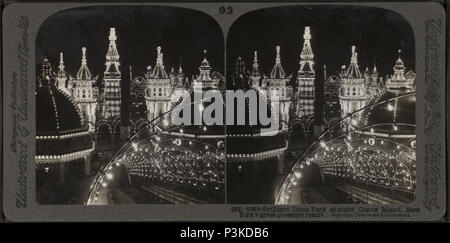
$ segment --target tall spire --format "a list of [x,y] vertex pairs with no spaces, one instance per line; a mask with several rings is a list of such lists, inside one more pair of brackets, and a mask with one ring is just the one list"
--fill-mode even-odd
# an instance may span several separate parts
[[88,50],[84,47],[82,47],[82,62],[81,60],[82,65],[87,65],[86,50]]
[[399,68],[404,68],[404,64],[402,59],[401,58],[401,49],[399,49],[398,52],[398,58],[396,62],[395,66]]
[[395,64],[394,69],[394,75],[393,79],[398,80],[405,80],[406,78],[404,77],[405,69],[404,63],[402,59],[401,58],[401,49],[399,49],[398,52],[398,58]]
[[106,61],[105,66],[106,64],[106,69],[105,73],[107,74],[116,75],[120,75],[120,71],[119,68],[120,64],[119,59],[119,54],[117,49],[116,42],[117,38],[115,28],[110,28],[109,41],[110,41],[108,49],[106,56]]
[[63,54],[61,51],[60,56],[59,70],[62,71],[64,70],[64,63],[63,58]]
[[203,81],[210,80],[211,80],[210,76],[210,72],[211,68],[209,63],[206,57],[207,50],[205,50],[203,51],[204,55],[204,58],[199,69],[200,71],[200,75],[199,80],[205,80]]
[[117,61],[119,60],[119,56],[118,51],[116,45],[117,36],[116,35],[115,28],[110,28],[109,41],[110,41],[108,50],[106,58],[107,61]]
[[355,77],[359,78],[363,76],[362,75],[359,69],[358,60],[358,54],[356,51],[356,46],[352,44],[351,51],[352,52],[350,64],[345,74],[346,74],[347,77]]
[[310,28],[309,26],[306,26],[304,30],[303,40],[303,47],[300,56],[300,65],[299,74],[310,73],[314,73],[314,56],[311,45],[310,41],[312,37],[311,35]]
[[156,64],[152,74],[153,78],[164,78],[162,79],[168,78],[168,76],[165,70],[164,66],[162,49],[159,45],[157,48],[157,55]]
[[281,48],[280,46],[276,46],[276,57],[275,61],[276,59],[275,63],[277,64],[281,64],[280,50]]
[[87,64],[86,51],[87,51],[86,47],[82,47],[82,54],[81,65],[77,74],[77,80],[91,80],[92,78],[92,76],[88,68]]
[[65,69],[63,58],[63,54],[61,51],[60,56],[59,68],[57,76],[59,78],[66,78],[66,74]]
[[285,78],[285,76],[286,76],[283,68],[281,64],[281,59],[280,52],[281,48],[278,44],[276,47],[276,53],[275,64],[271,72],[270,77],[273,78]]
[[257,51],[254,51],[254,56],[252,68],[252,76],[256,77],[259,76],[260,76],[259,66],[258,61],[258,56]]

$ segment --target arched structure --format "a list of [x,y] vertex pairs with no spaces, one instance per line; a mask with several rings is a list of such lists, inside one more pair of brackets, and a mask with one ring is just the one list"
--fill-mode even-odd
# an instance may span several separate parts
[[[336,190],[357,202],[373,204],[404,203],[412,202],[415,197],[416,174],[415,125],[414,116],[407,113],[409,111],[414,113],[415,93],[405,93],[392,96],[358,110],[341,119],[337,122],[330,123],[330,128],[319,137],[315,142],[310,145],[297,161],[281,186],[276,197],[276,204],[290,204],[315,203],[310,201],[306,203],[301,192],[302,188],[307,186],[302,179],[305,175],[312,173],[307,171],[310,166],[315,165],[319,168],[320,173],[315,176],[320,176],[324,184]],[[363,125],[353,118],[362,114],[371,114]],[[349,130],[340,130],[341,123],[351,124]]]

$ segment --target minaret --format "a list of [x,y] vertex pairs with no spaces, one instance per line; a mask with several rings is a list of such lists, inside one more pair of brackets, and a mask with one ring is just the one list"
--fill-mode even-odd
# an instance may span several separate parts
[[98,89],[94,85],[95,81],[92,76],[87,65],[87,50],[84,46],[82,49],[82,54],[81,65],[77,74],[75,80],[70,80],[71,85],[72,89],[72,95],[77,105],[82,116],[88,125],[91,131],[95,130],[97,99]]
[[[366,106],[369,97],[367,95],[367,86],[365,82],[365,77],[361,73],[359,69],[356,48],[354,45],[351,48],[351,53],[352,53],[349,67],[345,71],[345,65],[341,73],[341,85],[339,97],[340,101],[341,109],[341,117],[344,117]],[[348,129],[352,124],[348,121],[347,127],[344,127],[344,129]],[[357,115],[352,118],[358,121],[360,115]]]
[[212,79],[210,75],[211,73],[211,67],[209,62],[206,57],[207,51],[208,50],[204,50],[203,53],[204,53],[204,57],[199,68],[199,75],[193,82],[193,88],[196,89],[205,89],[207,88],[218,89],[218,84],[219,80]]
[[57,83],[56,87],[67,94],[70,94],[66,86],[66,82],[68,77],[65,71],[65,68],[63,58],[63,54],[61,51],[60,56],[59,69],[56,77]]
[[280,52],[281,48],[280,46],[276,46],[276,53],[275,64],[270,74],[270,78],[274,79],[275,78],[285,78],[286,75],[283,68],[281,64],[281,57]]
[[261,76],[259,68],[257,51],[254,51],[254,56],[251,75],[252,89],[253,88],[259,91],[260,87],[260,82]]
[[102,114],[103,118],[115,117],[120,115],[121,95],[121,74],[120,69],[119,54],[117,49],[116,42],[117,38],[115,28],[110,28],[109,41],[110,41],[108,50],[106,56],[105,68],[104,77],[104,94],[103,109]]
[[405,74],[406,70],[403,60],[401,58],[401,51],[399,48],[398,53],[398,58],[393,69],[394,73],[391,77],[387,79],[386,86],[389,89],[398,92],[400,91],[411,92],[413,89],[414,84],[413,83],[415,78],[410,78],[412,77],[407,78]]
[[150,121],[158,117],[170,109],[171,101],[171,96],[173,88],[171,83],[171,79],[165,70],[162,49],[159,45],[157,48],[157,54],[155,67],[152,70],[149,65],[146,77],[147,81],[147,85],[145,95],[146,104],[147,108],[148,120]]
[[264,78],[263,83],[268,89],[268,96],[270,100],[273,96],[274,91],[278,95],[280,104],[280,124],[282,125],[282,129],[284,130],[288,129],[289,117],[289,109],[291,102],[287,85],[291,77],[287,77],[285,72],[282,66],[281,57],[281,53],[280,55],[281,47],[276,45],[276,53],[275,64],[270,74],[270,78]]
[[184,75],[184,74],[181,64],[181,59],[180,62],[177,74],[177,79],[178,79],[177,83],[181,85],[183,85]]
[[315,84],[314,56],[310,41],[311,39],[310,26],[305,26],[303,38],[304,39],[303,46],[302,50],[300,54],[300,60],[299,64],[300,66],[298,71],[296,101],[297,101],[296,108],[296,116],[298,117],[311,116],[314,112],[315,88]]
[[169,75],[166,73],[164,65],[163,57],[163,53],[161,51],[162,49],[159,45],[157,48],[157,58],[155,67],[153,70],[152,74],[153,78],[157,78],[164,79],[169,78]]

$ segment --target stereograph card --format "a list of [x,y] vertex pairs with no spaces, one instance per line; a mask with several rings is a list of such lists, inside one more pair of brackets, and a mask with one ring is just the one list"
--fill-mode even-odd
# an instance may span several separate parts
[[323,3],[301,2],[115,2],[17,2],[7,3],[3,10],[3,94],[3,208],[7,221],[410,221],[438,221],[444,216],[446,209],[446,139],[445,135],[446,13],[442,5],[434,2],[335,2]]

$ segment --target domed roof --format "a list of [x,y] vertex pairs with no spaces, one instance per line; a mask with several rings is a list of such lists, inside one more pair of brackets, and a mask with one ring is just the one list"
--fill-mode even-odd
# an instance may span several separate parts
[[44,79],[46,80],[41,80],[36,90],[36,131],[37,135],[41,134],[50,135],[55,135],[65,131],[74,130],[83,130],[87,129],[83,125],[77,109],[68,96],[54,86],[54,82]]

